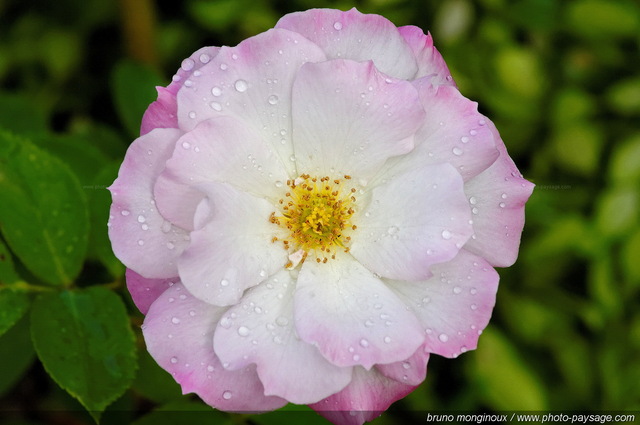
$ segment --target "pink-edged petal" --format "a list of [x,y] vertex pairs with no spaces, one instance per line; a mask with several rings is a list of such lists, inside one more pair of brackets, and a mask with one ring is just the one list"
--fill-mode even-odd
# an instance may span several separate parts
[[455,357],[464,352],[476,348],[479,335],[489,322],[495,301],[499,278],[495,270],[483,259],[463,249],[456,258],[449,262],[432,266],[433,278],[423,282],[412,282],[390,281],[389,286],[393,291],[419,318],[427,338],[425,346],[426,350],[446,357]]
[[287,261],[287,253],[282,247],[271,242],[272,234],[278,228],[269,222],[269,216],[274,210],[273,205],[266,201],[235,189],[229,185],[213,183],[207,186],[208,201],[204,200],[211,212],[208,222],[201,227],[199,223],[201,214],[196,213],[196,230],[191,233],[191,243],[178,260],[179,274],[184,284],[193,295],[204,301],[218,305],[229,305],[237,303],[245,289],[256,285],[283,267]]
[[291,97],[292,83],[299,68],[303,63],[321,61],[327,59],[320,48],[300,35],[289,31],[275,29],[244,40],[236,48],[223,47],[215,58],[201,69],[201,74],[190,87],[184,87],[178,94],[178,121],[181,129],[191,130],[201,121],[221,115],[234,116],[240,120],[264,141],[269,144],[279,156],[293,177],[295,164],[289,159],[293,153],[291,141]]
[[278,396],[297,404],[307,404],[316,402],[343,389],[351,380],[352,368],[336,366],[330,363],[318,352],[317,348],[299,339],[295,332],[293,313],[293,295],[295,291],[295,281],[288,271],[283,270],[264,282],[248,291],[239,304],[228,310],[220,322],[214,338],[214,346],[215,352],[228,369],[242,369],[253,363],[257,364],[257,372],[264,386],[265,394]]
[[450,164],[437,164],[410,170],[372,188],[370,198],[367,203],[353,218],[353,222],[357,224],[357,231],[352,234],[352,244],[350,248],[352,255],[369,270],[383,277],[401,280],[414,280],[425,279],[431,276],[430,267],[434,264],[444,262],[453,258],[473,233],[467,199],[464,194],[462,178]]
[[194,129],[183,136],[178,142],[173,156],[167,163],[166,172],[183,184],[195,186],[212,182],[227,183],[242,191],[263,197],[270,197],[275,201],[283,195],[281,187],[288,178],[285,167],[279,160],[277,153],[269,146],[261,140],[260,136],[235,117],[220,116],[202,122]]
[[427,76],[430,78],[430,82],[434,85],[449,85],[455,87],[455,83],[447,66],[443,58],[434,46],[432,37],[430,33],[425,34],[421,28],[414,26],[404,26],[398,28],[401,35],[407,43],[413,52],[418,66],[418,70],[414,77],[416,79]]
[[164,168],[166,162],[173,152],[175,143],[183,133],[178,129],[157,129],[135,140],[128,150],[119,172],[118,177],[110,187],[113,201],[110,212],[109,235],[115,255],[129,268],[147,278],[168,278],[177,276],[176,258],[180,255],[188,243],[188,235],[185,230],[171,224],[157,210],[153,193],[153,186],[156,178]]
[[408,169],[421,167],[426,164],[451,163],[467,182],[493,164],[499,154],[495,138],[488,125],[489,120],[478,112],[476,103],[464,98],[455,87],[447,86],[433,86],[426,77],[413,83],[418,90],[427,116],[415,136],[415,149],[408,155],[390,159],[381,172],[377,175],[377,179],[393,179],[395,174],[403,172]]
[[253,365],[237,371],[230,371],[225,369],[213,350],[213,338],[217,323],[224,312],[223,308],[210,305],[195,298],[178,282],[162,294],[151,306],[143,324],[143,332],[148,351],[162,368],[168,371],[181,386],[184,394],[194,392],[208,404],[216,408],[227,411],[261,412],[276,409],[286,404],[286,400],[276,397],[264,395],[264,390]]
[[146,315],[150,306],[159,296],[176,282],[180,279],[177,277],[165,279],[147,279],[130,269],[126,269],[125,273],[127,288],[136,306],[142,314]]
[[465,189],[473,214],[473,218],[475,235],[470,239],[465,248],[485,258],[494,266],[505,267],[512,265],[517,258],[522,230],[524,226],[525,214],[525,204],[532,192],[535,185],[523,178],[513,161],[509,156],[503,143],[493,123],[487,120],[487,125],[491,130],[498,141],[497,144],[500,156],[490,168],[465,184]]
[[299,71],[293,87],[293,115],[295,159],[299,172],[315,175],[339,176],[348,174],[364,180],[369,179],[389,157],[408,153],[413,147],[413,135],[420,125],[425,115],[416,90],[411,84],[405,81],[392,80],[380,73],[370,61],[361,63],[348,60],[333,60],[316,64],[305,64]]
[[144,135],[156,128],[178,128],[177,115],[177,104],[175,94],[166,88],[162,87],[155,87],[158,93],[158,97],[156,101],[152,102],[145,112],[142,119],[140,131],[140,135]]
[[350,384],[340,392],[309,406],[336,425],[361,425],[365,422],[373,420],[386,410],[394,402],[404,397],[414,390],[417,386],[407,385],[386,377],[376,369],[368,370],[358,367],[354,369],[354,375]]
[[330,59],[342,58],[357,61],[373,60],[379,70],[390,76],[401,79],[412,79],[416,73],[418,69],[413,53],[393,23],[381,16],[372,14],[363,14],[354,8],[346,12],[332,9],[316,9],[288,14],[281,18],[275,28],[284,28],[301,34],[321,47]]
[[294,298],[294,314],[296,329],[301,339],[318,347],[323,356],[338,366],[348,366],[361,365],[368,369],[377,363],[389,363],[402,360],[411,356],[424,340],[424,332],[413,313],[407,311],[401,301],[378,278],[347,254],[338,251],[335,259],[325,263],[317,263],[309,260],[303,264],[298,277],[297,289]]
[[187,87],[191,86],[193,82],[192,78],[196,79],[201,73],[199,69],[217,55],[219,47],[203,47],[182,62],[182,66],[174,76],[170,85],[166,87],[156,87],[158,94],[157,100],[153,102],[145,112],[141,125],[141,136],[156,128],[178,128],[176,94],[183,85]]
[[375,367],[380,373],[387,377],[395,380],[404,384],[415,386],[419,385],[425,380],[427,371],[427,365],[429,358],[429,352],[424,349],[427,348],[423,346],[418,348],[412,356],[405,360],[388,364],[378,364]]

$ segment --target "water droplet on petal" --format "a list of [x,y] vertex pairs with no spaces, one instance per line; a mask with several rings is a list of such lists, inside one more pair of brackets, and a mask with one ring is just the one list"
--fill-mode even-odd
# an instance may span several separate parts
[[278,98],[276,95],[270,95],[268,98],[268,103],[271,105],[275,105],[277,104],[279,99]]
[[385,336],[383,340],[386,343],[390,343],[392,341],[391,337],[387,336]]
[[249,335],[250,331],[247,327],[244,326],[240,326],[237,331],[238,335],[244,337],[245,337]]
[[182,143],[182,147],[185,149],[189,149],[191,145],[190,144],[189,142],[185,141]]
[[240,79],[236,81],[234,85],[235,89],[239,92],[244,92],[248,89],[248,85],[246,81],[241,79]]
[[397,226],[392,226],[387,229],[387,233],[390,235],[394,235],[394,234],[398,233],[399,229]]
[[146,219],[143,215],[139,215],[137,219],[137,220],[139,223],[143,223],[147,220]]
[[453,154],[457,156],[459,156],[463,154],[463,150],[462,149],[458,147],[454,147],[452,150]]
[[222,395],[223,399],[228,400],[232,398],[232,392],[230,391],[224,391]]
[[122,210],[121,213],[122,216],[128,216],[130,213],[130,211],[126,210]]
[[359,343],[360,345],[361,346],[365,348],[369,346],[369,344],[368,340],[367,340],[363,338],[364,339],[361,339]]
[[451,234],[450,231],[446,230],[443,230],[441,234],[442,238],[446,240],[449,240],[451,238]]
[[141,239],[137,241],[137,242],[139,246],[143,246],[144,245],[144,241]]
[[500,202],[502,203],[499,203],[499,207],[501,208],[505,208],[506,204],[504,202]]
[[185,71],[189,71],[193,68],[195,64],[194,60],[190,58],[187,58],[183,60],[181,64],[181,68]]
[[335,30],[339,30],[338,31],[342,29],[343,27],[342,23],[340,22],[335,22],[333,26]]
[[402,365],[404,369],[408,369],[407,370],[411,368],[411,364],[408,362],[403,362]]
[[222,106],[220,103],[213,101],[215,102],[211,102],[209,105],[211,108],[212,109],[218,112],[219,112],[222,110]]
[[199,56],[199,58],[200,62],[204,64],[208,63],[211,59],[211,58],[208,54],[204,53]]
[[172,357],[171,356],[170,361],[172,364],[176,364],[178,361],[177,357]]
[[229,285],[229,281],[227,279],[223,279],[220,281],[220,285],[224,287],[224,286],[228,286]]
[[211,90],[212,95],[217,97],[221,95],[222,93],[222,91],[220,87],[216,86],[214,86]]
[[276,320],[276,324],[280,326],[287,326],[288,322],[288,319],[282,316],[279,316]]
[[191,119],[195,119],[197,115],[195,111],[190,111],[188,114],[189,118]]
[[167,242],[166,245],[167,248],[171,250],[175,248],[175,244],[171,242]]
[[462,292],[462,288],[458,286],[455,286],[453,289],[453,293],[456,294],[460,294]]
[[438,337],[441,342],[447,342],[449,338],[446,334],[443,333],[438,336],[440,337]]
[[464,137],[460,137],[462,138],[460,139],[462,143],[468,143],[469,139],[470,138],[466,136],[462,136]]
[[174,324],[178,324],[180,323],[180,319],[176,317],[173,317],[171,320],[172,323]]

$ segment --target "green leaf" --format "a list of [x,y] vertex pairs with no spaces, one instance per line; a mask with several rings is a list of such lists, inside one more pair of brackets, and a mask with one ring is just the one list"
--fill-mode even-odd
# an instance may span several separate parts
[[19,276],[17,275],[14,267],[12,255],[8,249],[6,245],[2,239],[0,239],[0,284],[8,284],[13,283],[19,280]]
[[627,187],[611,188],[601,193],[600,198],[596,206],[596,213],[595,222],[598,230],[603,234],[610,237],[620,237],[624,236],[633,229],[638,221],[638,207],[640,203],[640,196],[637,190],[634,186]]
[[496,73],[502,84],[506,89],[515,94],[524,98],[531,99],[538,98],[543,93],[545,86],[545,78],[541,68],[539,56],[533,50],[520,47],[508,47],[500,50],[495,58]]
[[83,405],[97,421],[106,407],[124,393],[134,379],[137,364],[134,335],[130,327],[128,317],[122,301],[116,294],[102,287],[93,287],[76,292],[68,291],[42,296],[35,301],[32,310],[32,336],[36,351],[46,370],[57,383]]
[[640,135],[633,135],[622,143],[616,146],[611,157],[609,170],[612,178],[616,183],[622,183],[631,182],[640,183]]
[[29,323],[28,316],[25,316],[3,335],[0,338],[0,370],[0,396],[3,396],[7,391],[11,390],[33,362],[35,354],[29,333]]
[[601,128],[588,122],[576,122],[561,128],[554,135],[552,142],[556,161],[564,168],[582,175],[591,175],[599,165],[602,148],[605,138]]
[[46,135],[39,137],[34,137],[33,141],[37,146],[59,158],[68,165],[78,178],[83,188],[88,185],[92,185],[94,177],[108,161],[107,156],[97,148],[90,143],[86,136],[62,134],[64,135]]
[[0,229],[7,243],[13,252],[35,276],[51,284],[70,284],[78,274],[82,266],[86,250],[88,229],[88,212],[85,197],[75,176],[63,162],[38,148],[31,143],[4,132],[0,132]]
[[117,176],[121,162],[117,161],[109,164],[100,171],[94,180],[91,190],[84,188],[90,192],[89,203],[91,228],[89,238],[89,256],[99,261],[106,267],[113,277],[117,277],[124,274],[124,267],[120,261],[116,258],[113,252],[107,230],[107,224],[109,217],[109,209],[112,199],[107,187],[112,184]]
[[634,38],[637,34],[640,20],[639,19],[638,7],[632,2],[619,0],[615,2],[608,0],[581,0],[573,2],[568,5],[566,25],[576,33],[590,39],[602,39],[624,37],[629,36]]
[[29,297],[25,292],[4,287],[0,287],[0,336],[1,336],[14,325],[22,317],[29,307]]
[[147,398],[157,403],[162,403],[181,398],[181,392],[180,387],[173,378],[172,376],[159,366],[143,346],[139,352],[138,356],[139,360],[139,368],[135,380],[132,387]]
[[491,408],[495,410],[517,410],[542,411],[547,409],[546,395],[538,378],[528,366],[510,342],[500,333],[496,330],[488,328],[483,333],[480,339],[478,349],[474,352],[475,368],[475,374],[483,391],[482,395]]
[[114,69],[111,78],[111,83],[114,101],[118,113],[121,120],[127,129],[131,136],[136,137],[139,135],[142,117],[151,102],[155,101],[157,97],[156,86],[165,85],[163,81],[157,73],[150,68],[141,64],[129,61],[122,61]]
[[236,421],[232,421],[230,415],[213,409],[205,404],[186,400],[182,400],[164,405],[152,412],[135,421],[132,425],[182,425],[186,424],[193,425],[232,425]]
[[0,93],[0,129],[8,130],[19,134],[30,135],[47,132],[48,125],[46,116],[42,110],[36,105],[23,96],[5,93]]

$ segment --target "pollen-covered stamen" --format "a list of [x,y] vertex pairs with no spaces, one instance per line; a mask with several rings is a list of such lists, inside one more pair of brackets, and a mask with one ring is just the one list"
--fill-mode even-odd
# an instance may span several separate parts
[[[332,179],[328,177],[312,177],[307,174],[302,174],[299,178],[287,181],[287,190],[284,197],[277,202],[281,209],[280,214],[273,212],[270,217],[270,222],[288,230],[289,236],[285,238],[281,238],[284,248],[293,252],[303,251],[305,254],[299,262],[303,262],[309,253],[314,252],[317,263],[325,263],[330,259],[334,259],[336,250],[341,249],[348,253],[348,245],[351,239],[349,235],[357,227],[349,222],[354,212],[355,196],[356,188],[344,188],[342,179]],[[343,180],[349,180],[350,176],[345,175]],[[294,261],[287,267],[295,267]],[[273,238],[272,243],[281,239]]]

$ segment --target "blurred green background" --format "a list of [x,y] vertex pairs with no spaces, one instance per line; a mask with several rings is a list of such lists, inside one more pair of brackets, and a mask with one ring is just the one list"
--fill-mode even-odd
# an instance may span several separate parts
[[[136,137],[143,110],[155,97],[154,85],[167,85],[183,59],[204,45],[232,45],[269,28],[285,13],[314,7],[351,8],[384,15],[398,25],[413,24],[431,32],[463,95],[479,102],[479,110],[495,121],[511,154],[525,177],[538,185],[529,201],[519,260],[512,268],[500,270],[501,282],[493,319],[480,339],[479,348],[452,361],[432,355],[425,384],[373,423],[379,424],[424,423],[424,411],[640,411],[640,82],[640,3],[629,0],[448,0],[363,0],[358,2],[307,0],[120,0],[0,0],[0,166],[17,153],[51,168],[38,178],[65,183],[60,209],[77,224],[74,246],[64,258],[59,278],[36,269],[46,270],[48,256],[11,243],[18,238],[26,239],[31,234],[12,234],[6,223],[18,219],[7,212],[24,201],[5,178],[15,173],[29,183],[28,166],[17,165],[0,174],[0,222],[4,222],[0,244],[0,422],[15,424],[93,424],[93,419],[65,390],[76,385],[54,371],[57,360],[37,346],[51,333],[32,320],[68,320],[58,316],[66,301],[79,305],[102,300],[124,319],[113,330],[123,364],[130,365],[112,392],[119,396],[103,415],[102,424],[183,424],[185,418],[159,411],[210,411],[194,397],[182,397],[175,382],[146,355],[139,331],[141,320],[123,285],[123,268],[111,254],[105,231],[110,197],[104,188],[113,181],[128,144]],[[189,423],[269,424],[299,422],[295,413],[243,417],[211,412],[200,416],[191,413]],[[46,228],[49,212],[55,216],[61,211],[40,200],[39,220]],[[83,404],[101,410],[100,395],[85,396]],[[71,288],[86,296],[54,297]],[[325,423],[319,416],[306,415],[306,423]],[[28,148],[16,148],[21,140],[29,140]]]

